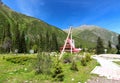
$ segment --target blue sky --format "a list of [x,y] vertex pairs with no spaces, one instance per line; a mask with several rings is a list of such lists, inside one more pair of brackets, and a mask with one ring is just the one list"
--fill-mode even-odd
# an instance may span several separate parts
[[12,9],[18,12],[41,19],[46,22],[50,24],[58,27],[62,29],[66,29],[67,28],[71,25],[77,27],[75,26],[85,25],[83,24],[90,25],[94,25],[102,27],[115,32],[120,33],[120,0],[2,0],[4,3]]

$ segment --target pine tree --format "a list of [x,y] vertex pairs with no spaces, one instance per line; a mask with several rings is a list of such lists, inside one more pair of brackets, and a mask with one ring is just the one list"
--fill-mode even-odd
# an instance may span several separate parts
[[96,49],[96,53],[99,54],[105,53],[104,52],[104,48],[102,39],[99,37],[98,37]]
[[110,50],[112,48],[111,43],[111,41],[108,41],[108,46]]
[[9,22],[5,28],[4,27],[5,31],[5,37],[7,37],[11,38],[10,26]]
[[39,47],[41,51],[44,51],[44,43],[42,34],[39,34]]
[[54,51],[58,51],[59,49],[58,48],[58,44],[57,37],[55,33],[53,33],[52,36],[52,41],[51,44],[52,44],[51,48],[52,46],[51,50]]
[[26,53],[27,51],[25,39],[25,36],[24,31],[23,31],[20,37],[20,42],[19,53]]
[[112,45],[111,46],[111,41],[108,41],[108,52],[111,53]]
[[55,81],[63,81],[64,80],[64,76],[62,66],[61,67],[60,62],[57,62],[56,66],[55,64],[55,69],[52,76],[53,77]]
[[117,49],[117,54],[120,54],[120,34],[118,37],[118,43],[116,47]]
[[55,45],[55,51],[59,51],[58,44],[58,42],[56,34],[54,35]]
[[45,47],[45,51],[50,51],[50,42],[49,33],[47,31],[46,36],[46,40]]
[[11,38],[12,40],[11,35],[10,28],[10,24],[9,23],[5,25],[7,26],[4,28],[4,39],[3,48],[7,51],[5,52],[10,52],[12,46],[12,42]]
[[20,32],[18,28],[19,28],[18,23],[17,26],[15,29],[15,37],[14,44],[14,48],[19,50],[20,46]]
[[70,69],[74,71],[78,71],[77,65],[73,59],[73,61]]

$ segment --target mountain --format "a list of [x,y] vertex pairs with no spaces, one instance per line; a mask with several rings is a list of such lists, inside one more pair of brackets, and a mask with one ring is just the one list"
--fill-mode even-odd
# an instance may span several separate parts
[[[0,48],[1,50],[5,50],[9,49],[8,51],[12,50],[19,49],[19,47],[23,47],[22,46],[27,49],[27,51],[34,48],[34,49],[38,47],[39,46],[41,46],[41,49],[45,50],[46,49],[53,50],[57,47],[57,48],[62,45],[64,41],[63,41],[66,37],[67,34],[63,31],[60,29],[45,22],[41,20],[19,13],[12,10],[4,4],[1,1],[0,4]],[[54,45],[58,45],[56,46]],[[56,40],[56,43],[55,42]],[[25,47],[24,46],[25,44]]]
[[[102,37],[100,38],[104,41],[104,45],[107,47],[108,45],[108,41],[111,41],[113,47],[115,47],[118,42],[117,43],[118,39],[117,41],[118,37],[117,39],[118,33],[113,32],[105,29],[103,28],[97,27],[99,26],[91,25],[83,25],[78,27],[72,28],[72,30],[73,36],[78,38],[79,42],[79,45],[82,45],[84,47],[95,47],[97,39],[99,38],[97,37]],[[67,31],[69,30],[64,30]]]

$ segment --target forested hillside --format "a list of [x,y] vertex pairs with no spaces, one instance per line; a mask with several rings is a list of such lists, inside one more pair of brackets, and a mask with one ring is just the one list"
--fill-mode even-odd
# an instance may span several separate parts
[[[41,51],[58,51],[59,47],[60,46],[62,45],[67,34],[63,31],[56,27],[46,23],[45,21],[39,20],[35,18],[24,15],[16,12],[12,10],[8,7],[2,3],[0,3],[0,50],[2,53],[5,52],[10,52],[10,51],[14,52],[15,48],[16,50],[17,48],[19,53],[24,53],[29,52],[30,49],[37,51],[40,46]],[[63,41],[60,41],[61,40]]]
[[[81,47],[93,48],[97,45],[96,44],[98,37],[102,37],[101,38],[103,41],[105,47],[109,46],[108,45],[109,40],[112,44],[112,48],[113,46],[115,48],[118,42],[118,33],[113,32],[97,26],[93,25],[81,25],[83,26],[75,27],[73,28],[72,31],[74,37],[78,37],[76,38],[79,39],[79,44],[83,46]],[[67,30],[66,30],[67,32],[69,31]]]

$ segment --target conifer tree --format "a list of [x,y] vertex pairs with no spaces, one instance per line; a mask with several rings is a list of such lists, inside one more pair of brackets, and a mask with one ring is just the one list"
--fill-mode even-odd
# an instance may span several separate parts
[[78,71],[77,65],[73,59],[72,65],[70,69],[74,71]]
[[98,37],[96,49],[96,53],[99,54],[105,53],[104,52],[104,48],[102,39],[99,37]]
[[120,34],[118,37],[118,43],[116,47],[117,49],[117,54],[120,54]]
[[111,41],[108,41],[108,52],[111,53],[112,45],[111,46]]
[[15,37],[14,44],[14,48],[19,50],[20,46],[20,33],[18,23],[17,26],[15,29]]
[[4,27],[5,31],[5,37],[7,37],[11,38],[10,26],[9,22],[5,28]]
[[50,49],[50,42],[49,33],[47,31],[46,36],[46,40],[45,47],[45,51],[49,51]]
[[58,51],[59,49],[58,48],[58,44],[57,37],[55,33],[53,33],[52,36],[52,43],[51,41],[52,46],[51,50],[54,51]]
[[42,34],[40,34],[38,35],[38,39],[37,43],[39,47],[38,48],[39,51],[39,48],[42,53],[45,49],[44,43],[45,45],[44,39]]
[[60,64],[60,62],[57,62],[56,66],[55,64],[55,68],[52,76],[53,77],[55,81],[63,81],[64,79],[64,75],[62,67]]
[[5,52],[10,52],[12,44],[11,35],[10,28],[10,24],[9,23],[5,25],[7,26],[4,28],[4,39],[3,48],[7,51]]
[[27,51],[25,39],[25,35],[24,31],[23,31],[20,37],[20,42],[19,53],[26,53]]
[[108,41],[108,47],[111,49],[112,48],[111,43],[111,41]]

